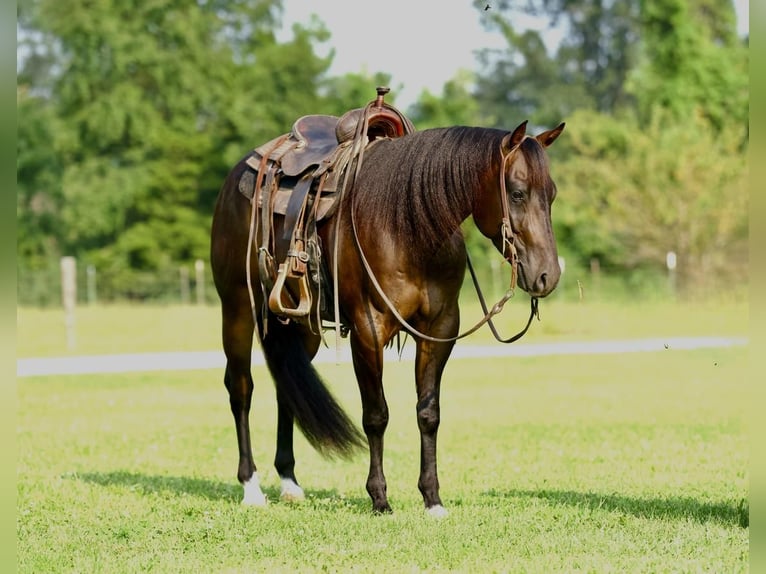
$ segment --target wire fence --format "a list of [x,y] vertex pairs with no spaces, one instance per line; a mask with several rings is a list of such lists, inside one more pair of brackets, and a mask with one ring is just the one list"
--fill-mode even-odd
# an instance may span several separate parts
[[[137,302],[191,303],[210,304],[218,301],[209,266],[201,260],[187,265],[171,266],[149,272],[133,271],[129,273],[116,273],[98,269],[91,265],[76,264],[74,278],[75,297],[78,304],[90,304],[122,301]],[[34,307],[54,307],[62,305],[63,284],[61,267],[52,265],[43,269],[17,269],[17,301],[19,305]]]
[[[113,272],[78,262],[74,263],[73,281],[74,297],[77,305],[118,302],[144,303],[219,304],[209,265],[206,261],[198,260],[184,265],[170,266],[152,271]],[[639,300],[672,298],[677,296],[674,272],[650,272],[616,273],[602,270],[598,262],[592,261],[589,267],[577,267],[561,259],[562,277],[551,297],[561,300]],[[29,307],[60,307],[63,303],[62,265],[52,264],[44,269],[17,269],[17,303]],[[474,264],[482,290],[489,304],[500,298],[508,288],[510,277],[509,267],[495,258],[475,257]],[[466,272],[463,297],[472,300],[476,298],[470,277]]]

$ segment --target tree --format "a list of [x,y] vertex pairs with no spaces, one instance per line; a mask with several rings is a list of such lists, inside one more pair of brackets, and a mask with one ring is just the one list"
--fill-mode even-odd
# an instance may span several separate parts
[[[500,31],[509,43],[506,51],[485,50],[481,53],[477,97],[489,117],[496,119],[496,125],[507,125],[526,119],[539,126],[553,125],[577,109],[593,109],[608,114],[631,103],[624,89],[625,80],[635,61],[638,32],[638,6],[636,1],[608,2],[601,0],[529,0],[521,10],[507,0],[493,3],[488,25]],[[513,23],[518,13],[537,16],[548,15],[550,23],[549,31],[556,29],[565,31],[557,47],[546,41],[546,31],[517,30]],[[475,4],[481,9],[486,4],[477,0]]]
[[443,86],[441,95],[431,94],[428,90],[424,90],[408,112],[410,118],[419,129],[457,125],[477,125],[481,123],[481,116],[478,103],[471,92],[472,85],[475,80],[474,74],[466,70],[460,70]]
[[395,105],[397,91],[396,86],[391,86],[391,75],[382,73],[371,74],[364,72],[358,73],[348,73],[342,76],[326,78],[322,83],[320,89],[323,101],[322,106],[323,113],[340,116],[349,110],[362,107],[376,97],[376,86],[386,86],[392,88],[391,93],[385,97],[385,101],[390,104]]
[[18,123],[16,160],[17,166],[17,237],[16,246],[17,260],[24,263],[17,267],[17,290],[24,295],[25,301],[39,303],[44,302],[49,291],[50,278],[56,276],[61,250],[58,239],[63,233],[60,212],[63,201],[60,174],[63,169],[53,144],[53,135],[57,121],[52,107],[40,97],[33,96],[23,87],[17,90],[17,114],[25,120]]
[[746,43],[737,37],[734,8],[730,2],[714,2],[710,0],[643,0],[641,14],[642,41],[640,62],[630,77],[627,89],[635,96],[642,119],[649,120],[658,107],[670,112],[674,119],[686,121],[698,115],[704,117],[715,130],[729,129],[734,121],[746,133],[749,115],[748,106],[749,96],[748,55]]
[[19,228],[17,253],[31,265],[38,268],[44,265],[47,259],[58,255],[57,247],[51,238],[60,235],[61,231],[58,215],[61,204],[61,183],[56,175],[62,168],[56,155],[52,140],[52,134],[56,119],[51,108],[38,98],[30,96],[24,88],[17,90],[17,113],[26,120],[19,123],[17,142],[17,217]]
[[[318,21],[306,28],[295,26],[292,40],[278,45],[274,35],[282,4],[277,0],[221,0],[181,4],[168,0],[135,3],[112,0],[27,0],[20,8],[20,25],[28,56],[18,73],[23,93],[31,94],[20,107],[20,205],[22,243],[33,249],[30,237],[39,231],[46,232],[58,251],[95,263],[119,285],[140,284],[139,274],[159,273],[164,267],[207,257],[210,214],[217,191],[227,170],[247,149],[285,131],[296,117],[314,110],[319,83],[331,60],[314,56],[313,45],[329,36]],[[61,224],[46,228],[31,218],[31,208],[43,190]],[[42,172],[28,149],[47,150],[50,157]],[[53,182],[36,181],[41,172]]]
[[717,285],[716,278],[730,277],[733,271],[743,271],[747,264],[748,171],[746,157],[740,150],[739,129],[735,124],[716,134],[702,117],[690,122],[676,122],[668,112],[658,112],[646,125],[627,117],[615,118],[585,111],[574,114],[570,123],[569,137],[562,141],[563,158],[555,164],[555,175],[563,196],[555,207],[558,242],[579,256],[581,265],[596,256],[607,269],[645,269],[664,270],[666,252],[672,251],[678,254],[678,284],[683,292],[692,293],[702,285]]
[[679,255],[678,280],[685,291],[727,270],[745,268],[747,226],[746,161],[748,104],[747,45],[737,37],[732,3],[709,0],[529,0],[524,8],[528,13],[549,15],[551,26],[561,26],[567,33],[549,57],[541,32],[517,32],[512,26],[511,2],[493,3],[493,25],[502,30],[510,46],[504,54],[484,54],[484,68],[477,86],[477,98],[493,110],[508,109],[508,113],[530,118],[534,124],[548,122],[558,113],[568,122],[566,136],[551,150],[552,172],[562,193],[554,208],[554,224],[562,254],[586,267],[590,258],[597,257],[608,270],[663,269],[667,250]]

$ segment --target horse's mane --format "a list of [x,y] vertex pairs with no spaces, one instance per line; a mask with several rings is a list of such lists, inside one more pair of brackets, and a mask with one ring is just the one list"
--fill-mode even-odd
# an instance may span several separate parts
[[[365,153],[362,170],[352,195],[357,219],[370,219],[383,230],[405,239],[411,247],[422,246],[424,253],[430,253],[458,229],[463,220],[471,213],[473,205],[473,191],[493,168],[496,172],[501,158],[500,152],[502,139],[509,132],[497,129],[458,126],[425,130],[402,137],[377,143]],[[525,138],[520,147],[528,164],[530,183],[538,189],[544,189],[548,179],[547,159],[541,145],[532,138]]]

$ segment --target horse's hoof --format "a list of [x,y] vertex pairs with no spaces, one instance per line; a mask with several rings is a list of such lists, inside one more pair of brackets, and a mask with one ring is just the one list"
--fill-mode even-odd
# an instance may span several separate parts
[[244,492],[242,504],[247,506],[262,507],[267,505],[268,501],[261,489],[257,473],[254,473],[250,480],[249,480],[243,484]]
[[448,516],[449,512],[441,505],[435,505],[426,509],[427,514],[433,517],[438,518],[443,518]]
[[245,506],[258,507],[264,507],[268,505],[268,499],[262,493],[259,495],[254,495],[246,493],[241,503]]
[[305,501],[305,494],[302,488],[292,480],[283,478],[281,481],[282,487],[280,497],[281,500],[292,503]]
[[379,506],[375,505],[373,507],[373,513],[377,515],[388,514],[392,514],[393,512],[391,506],[387,503]]

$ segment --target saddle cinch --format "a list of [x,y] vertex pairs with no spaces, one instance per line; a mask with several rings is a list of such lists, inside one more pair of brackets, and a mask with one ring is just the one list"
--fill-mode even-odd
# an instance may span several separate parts
[[[415,130],[410,120],[394,107],[384,102],[388,87],[377,87],[377,98],[361,108],[351,110],[339,118],[331,115],[307,115],[296,120],[290,132],[257,147],[246,161],[249,168],[244,171],[239,182],[239,190],[254,204],[252,224],[258,231],[250,234],[255,242],[259,237],[258,262],[261,287],[271,312],[284,319],[299,321],[321,331],[322,318],[330,318],[329,309],[324,303],[332,299],[332,287],[328,271],[321,259],[321,250],[316,224],[334,214],[346,190],[352,187],[354,178],[363,160],[364,150],[381,138],[397,138]],[[274,214],[285,216],[282,231],[278,234],[273,226]],[[334,319],[338,328],[339,312],[335,308]],[[316,310],[316,320],[312,322],[312,308]],[[318,296],[322,304],[313,306]],[[336,268],[331,276],[338,278]]]

